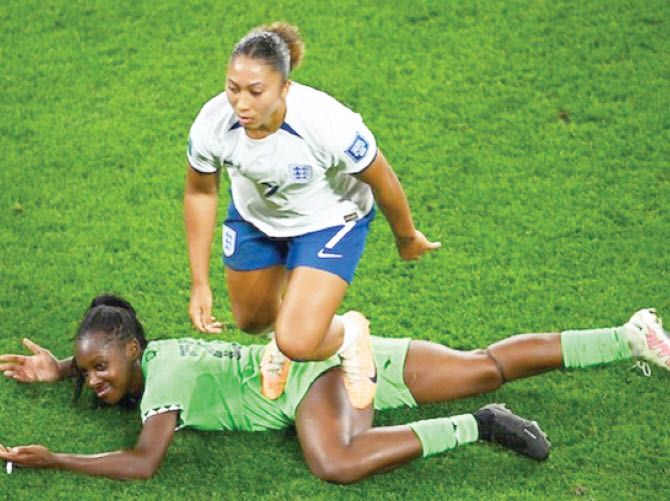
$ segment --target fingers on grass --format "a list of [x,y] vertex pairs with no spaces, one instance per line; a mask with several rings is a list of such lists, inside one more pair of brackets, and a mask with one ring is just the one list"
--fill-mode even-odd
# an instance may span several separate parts
[[42,350],[42,348],[38,345],[27,338],[24,338],[23,341],[24,346],[34,353],[35,354],[39,354]]
[[21,355],[8,354],[6,355],[0,355],[0,359],[1,361],[18,363],[21,364],[25,361],[26,357]]
[[222,327],[220,322],[216,322],[214,323],[210,323],[210,324],[206,326],[206,332],[208,333],[217,334],[222,332]]

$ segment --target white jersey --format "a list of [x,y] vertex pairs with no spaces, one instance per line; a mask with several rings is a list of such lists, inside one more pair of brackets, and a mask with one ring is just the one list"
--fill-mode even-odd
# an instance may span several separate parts
[[374,201],[370,187],[357,179],[352,174],[360,173],[372,163],[378,153],[375,138],[363,122],[361,117],[328,95],[310,87],[291,82],[286,100],[287,110],[284,122],[277,131],[262,139],[250,139],[238,121],[225,93],[218,95],[205,104],[191,127],[187,157],[192,168],[203,173],[213,173],[225,166],[229,175],[233,200],[242,217],[270,237],[291,237],[338,225],[365,216],[372,208]]

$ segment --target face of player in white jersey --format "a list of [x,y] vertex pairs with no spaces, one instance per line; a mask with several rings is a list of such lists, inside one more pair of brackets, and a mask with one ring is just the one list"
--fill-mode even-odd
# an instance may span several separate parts
[[286,110],[286,96],[291,81],[284,82],[282,76],[276,69],[260,59],[253,59],[241,54],[230,61],[227,74],[226,94],[240,123],[245,129],[250,137],[257,139],[267,136],[277,130],[282,124]]

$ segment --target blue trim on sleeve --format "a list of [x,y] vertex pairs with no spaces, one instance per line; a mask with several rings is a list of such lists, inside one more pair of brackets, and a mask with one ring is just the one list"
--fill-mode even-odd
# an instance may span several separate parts
[[362,173],[366,170],[373,164],[377,157],[379,151],[378,147],[375,152],[375,154],[370,162],[364,167],[360,170],[356,172],[351,173],[351,175],[357,175]]
[[212,172],[208,172],[202,171],[193,166],[188,158],[187,157],[187,162],[190,168],[192,169],[199,174],[204,175],[208,175],[215,174],[219,173],[219,169],[216,169],[216,170]]
[[233,130],[237,128],[241,127],[241,125],[239,121],[236,121],[230,128],[229,130]]

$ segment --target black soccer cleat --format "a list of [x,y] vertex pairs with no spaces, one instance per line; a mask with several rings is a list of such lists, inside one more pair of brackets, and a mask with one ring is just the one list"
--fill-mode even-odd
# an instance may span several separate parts
[[540,428],[536,421],[530,421],[514,414],[506,408],[505,404],[493,403],[483,407],[474,414],[479,426],[479,435],[481,439],[496,443],[537,460],[545,460],[549,455],[550,444],[545,433]]

